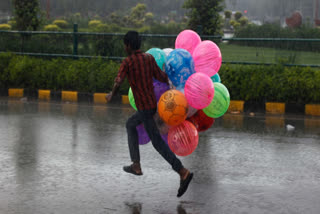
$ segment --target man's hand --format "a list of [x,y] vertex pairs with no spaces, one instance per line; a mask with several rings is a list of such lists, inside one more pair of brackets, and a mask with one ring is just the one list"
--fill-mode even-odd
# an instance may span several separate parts
[[107,102],[111,102],[113,96],[111,95],[113,95],[111,91],[110,93],[107,94],[105,98],[106,98]]

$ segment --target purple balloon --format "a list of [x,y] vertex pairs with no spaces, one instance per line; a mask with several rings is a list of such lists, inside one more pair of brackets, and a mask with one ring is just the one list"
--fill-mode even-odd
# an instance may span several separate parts
[[[139,145],[144,145],[150,142],[151,141],[145,129],[143,124],[140,124],[140,125],[136,127],[138,134],[139,141]],[[161,138],[166,142],[167,145],[168,143],[168,131],[167,133],[161,134]]]
[[161,82],[155,79],[153,81],[154,91],[156,98],[157,102],[158,102],[160,98],[163,93],[170,89],[169,85],[166,83]]
[[168,145],[168,134],[164,134],[162,135],[161,136],[163,140],[164,140],[167,145]]
[[168,126],[164,121],[163,122],[158,113],[158,112],[154,115],[154,120],[156,124],[161,135],[166,135],[168,132],[170,128],[169,124]]
[[138,133],[139,144],[142,145],[144,145],[150,142],[150,139],[145,129],[143,124],[140,124],[140,125],[136,127],[136,129]]

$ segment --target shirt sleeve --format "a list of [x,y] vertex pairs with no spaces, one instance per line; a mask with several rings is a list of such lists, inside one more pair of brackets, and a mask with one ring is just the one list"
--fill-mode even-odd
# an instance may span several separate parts
[[128,73],[128,64],[127,60],[124,60],[121,65],[118,73],[116,78],[115,79],[115,83],[120,84],[124,81]]
[[160,80],[158,81],[162,82],[168,83],[168,78],[167,74],[160,69],[155,60],[153,57],[150,57],[151,59],[152,68],[153,72],[153,77],[154,75],[155,79]]

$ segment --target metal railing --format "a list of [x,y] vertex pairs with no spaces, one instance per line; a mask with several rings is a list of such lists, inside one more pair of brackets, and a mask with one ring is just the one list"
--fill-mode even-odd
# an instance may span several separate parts
[[[125,52],[123,46],[123,33],[106,33],[84,32],[79,32],[76,24],[74,28],[72,32],[54,32],[32,31],[0,31],[0,52],[11,52],[20,55],[24,55],[42,57],[84,58],[101,58],[121,61],[125,56]],[[227,38],[219,36],[206,36],[204,35],[200,37],[204,40],[211,40],[217,43],[221,50],[223,59],[223,63],[251,65],[261,65],[259,64],[269,65],[281,62],[283,64],[287,66],[301,66],[320,67],[320,39],[281,38]],[[174,47],[177,35],[151,34],[141,34],[143,42],[141,50],[145,51],[153,47],[163,48]]]

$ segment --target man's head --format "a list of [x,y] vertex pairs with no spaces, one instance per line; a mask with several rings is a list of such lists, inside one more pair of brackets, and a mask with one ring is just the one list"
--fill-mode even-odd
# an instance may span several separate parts
[[126,47],[126,50],[129,54],[132,51],[139,50],[141,45],[141,37],[140,37],[138,32],[134,31],[129,31],[124,37],[124,43]]

